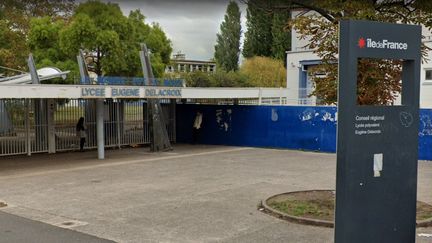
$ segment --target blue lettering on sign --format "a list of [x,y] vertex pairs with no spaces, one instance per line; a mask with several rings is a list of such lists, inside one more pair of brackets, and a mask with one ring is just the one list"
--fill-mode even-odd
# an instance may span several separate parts
[[183,85],[183,80],[179,79],[177,80],[164,80],[163,83],[164,86],[177,87],[182,87]]
[[145,95],[149,97],[181,97],[181,90],[177,89],[157,89],[159,90],[153,89],[146,89],[145,91]]
[[130,88],[112,88],[112,92],[111,93],[112,97],[119,97],[117,96],[126,97],[139,97],[139,89],[135,88],[136,89]]
[[146,89],[145,91],[145,95],[148,96],[156,96],[156,90],[154,89]]
[[82,88],[81,91],[81,96],[86,97],[105,97],[105,88]]

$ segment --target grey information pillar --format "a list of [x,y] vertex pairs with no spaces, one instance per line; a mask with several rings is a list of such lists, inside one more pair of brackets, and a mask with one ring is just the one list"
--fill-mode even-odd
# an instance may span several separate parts
[[[338,113],[336,204],[335,243],[349,242],[353,243],[415,242],[417,171],[419,111],[419,103],[421,26],[391,24],[362,21],[340,21]],[[402,104],[398,106],[363,106],[357,104],[357,65],[359,58],[395,59],[403,60],[402,87]]]
[[105,156],[104,151],[104,146],[105,142],[104,137],[104,100],[102,99],[97,99],[96,102],[96,119],[97,141],[98,155],[98,159],[104,159]]
[[[155,152],[173,150],[169,139],[164,115],[162,109],[162,107],[158,99],[149,98],[151,99],[147,99],[148,103],[149,120],[150,140],[150,151]],[[140,57],[143,70],[143,74],[145,79],[147,80],[147,83],[149,86],[154,79],[154,77],[152,69],[148,50],[145,44],[141,45]]]
[[[47,99],[34,99],[34,109],[35,131],[35,138],[40,144],[47,145],[48,141],[48,133],[47,126],[43,126],[48,123],[47,104]],[[32,54],[29,54],[27,61],[31,78],[32,80],[32,84],[40,84],[40,81]],[[52,149],[48,151],[52,154]]]

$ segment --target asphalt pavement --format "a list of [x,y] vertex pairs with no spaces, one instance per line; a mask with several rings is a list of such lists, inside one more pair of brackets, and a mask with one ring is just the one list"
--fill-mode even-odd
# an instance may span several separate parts
[[54,226],[40,222],[9,214],[0,211],[0,243],[60,243],[110,243],[115,242],[93,236],[75,231]]
[[[110,240],[121,243],[172,242],[179,243],[214,242],[317,243],[333,242],[334,229],[289,223],[256,210],[260,201],[272,195],[291,191],[335,188],[336,174],[336,155],[332,154],[275,149],[197,145],[176,145],[173,151],[161,153],[150,153],[147,148],[107,150],[105,160],[97,160],[97,151],[57,153],[52,155],[44,154],[0,158],[0,201],[8,204],[0,210],[0,243],[31,242],[106,242]],[[432,204],[432,162],[419,161],[418,200]],[[416,243],[432,242],[432,228],[417,228]]]

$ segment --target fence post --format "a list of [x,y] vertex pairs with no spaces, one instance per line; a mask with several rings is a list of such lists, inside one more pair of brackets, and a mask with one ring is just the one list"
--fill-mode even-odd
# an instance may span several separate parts
[[25,99],[25,125],[26,143],[25,143],[27,155],[30,156],[31,156],[31,148],[30,131],[30,116],[29,118],[30,108],[29,110],[30,106],[29,99]]
[[282,87],[280,87],[279,90],[279,102],[281,106],[283,102],[282,101]]
[[262,88],[259,88],[259,94],[258,105],[261,105],[262,103]]
[[105,143],[104,138],[104,100],[102,99],[97,99],[96,102],[96,117],[97,137],[98,157],[98,159],[104,159],[104,147]]
[[48,153],[55,153],[56,151],[55,131],[54,110],[55,112],[55,101],[52,99],[48,99],[47,102],[47,123],[48,129],[47,127],[48,135],[47,133],[48,147]]
[[117,98],[116,107],[116,116],[117,130],[116,128],[117,132],[117,140],[118,148],[121,149],[121,135],[120,126],[121,128],[120,123],[120,113],[119,115],[120,109],[120,103],[122,103],[122,101],[118,99]]

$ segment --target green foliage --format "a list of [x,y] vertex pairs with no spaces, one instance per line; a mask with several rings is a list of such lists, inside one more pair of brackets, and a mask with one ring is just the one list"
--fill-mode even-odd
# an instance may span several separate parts
[[66,70],[72,71],[65,80],[59,78],[54,80],[44,81],[44,83],[75,83],[78,72],[78,66],[76,62],[71,60],[60,48],[60,40],[59,33],[65,25],[64,20],[51,21],[50,17],[45,17],[41,18],[35,18],[31,19],[27,43],[33,55],[38,68],[50,66],[56,67],[63,71]]
[[[53,21],[60,19],[67,19],[74,7],[74,0],[4,0],[0,2],[0,65],[25,71],[27,68],[26,58],[30,51],[27,42],[30,25],[30,19],[36,17],[46,17]],[[7,75],[13,74],[3,70],[1,71]]]
[[220,27],[220,33],[217,34],[217,42],[215,46],[215,50],[214,57],[218,65],[223,69],[227,71],[234,71],[238,69],[238,65],[240,49],[240,38],[241,32],[240,15],[240,11],[237,3],[231,0],[228,5],[224,19]]
[[[198,71],[187,73],[181,73],[179,77],[186,81],[186,86],[191,87],[246,87],[250,86],[248,82],[248,78],[240,72],[236,72],[232,71],[228,72],[221,70],[214,73],[210,73]],[[180,78],[176,75],[176,76],[169,74],[164,76],[167,78]]]
[[167,38],[166,34],[163,31],[161,27],[158,23],[153,23],[150,31],[148,35],[144,40],[147,44],[148,48],[150,49],[152,53],[156,53],[160,56],[162,63],[167,64],[170,62],[170,59],[172,51],[171,41]]
[[240,73],[247,77],[248,82],[251,86],[260,87],[284,87],[286,84],[285,76],[286,78],[286,70],[282,61],[275,59],[267,57],[261,57],[255,56],[244,61],[240,69]]
[[287,27],[290,16],[289,11],[281,11],[275,8],[271,9],[280,2],[276,0],[267,1],[255,0],[248,1],[247,16],[247,31],[245,34],[245,38],[243,50],[243,57],[248,58],[255,56],[260,56],[273,57],[281,60],[285,60],[285,52],[290,49],[291,41],[290,31]]
[[72,58],[77,53],[80,48],[85,50],[85,53],[92,58],[94,66],[94,71],[99,75],[122,76],[142,76],[142,71],[139,57],[140,43],[146,43],[151,52],[151,58],[153,70],[156,77],[161,76],[165,67],[169,62],[170,56],[172,51],[171,42],[166,36],[161,27],[155,22],[151,27],[145,23],[145,16],[138,10],[131,11],[128,17],[124,16],[117,4],[109,3],[103,3],[99,1],[91,1],[80,4],[77,8],[70,24],[60,32],[60,45],[63,51]]
[[273,15],[265,10],[265,9],[256,5],[260,0],[253,0],[248,3],[247,14],[246,19],[247,17],[247,30],[245,34],[245,38],[243,50],[243,57],[248,58],[255,56],[271,56],[272,34],[272,19]]
[[64,27],[64,22],[60,20],[54,22],[53,23],[49,17],[45,17],[41,18],[33,18],[30,23],[30,29],[28,37],[28,45],[33,53],[36,60],[49,59],[55,62],[59,60],[64,59],[64,54],[60,51],[59,42],[59,31]]
[[[28,50],[26,44],[23,40],[25,39],[25,35],[21,32],[13,30],[8,25],[8,21],[4,19],[0,19],[0,66],[4,66],[22,70],[26,70],[26,64],[25,60],[26,56],[26,50]],[[7,75],[15,73],[5,70],[1,69],[0,72]]]
[[[74,5],[75,0],[5,0],[0,3],[0,65],[23,70],[27,69],[26,58],[31,51],[38,67],[52,66],[71,71],[66,80],[54,80],[50,82],[71,83],[78,79],[78,67],[76,59],[79,49],[83,49],[87,57],[87,61],[92,60],[91,65],[95,67],[94,71],[100,75],[125,76],[143,76],[139,57],[140,43],[146,43],[151,51],[151,59],[154,72],[156,76],[162,76],[165,66],[169,61],[172,50],[171,42],[157,23],[153,23],[151,26],[145,23],[145,16],[138,10],[131,11],[128,17],[124,16],[117,4],[94,1],[82,2],[78,7]],[[2,70],[3,75],[9,73]]]
[[272,35],[271,56],[280,60],[286,60],[286,51],[291,50],[291,36],[290,29],[286,27],[288,27],[288,21],[290,18],[290,13],[287,11],[278,11],[273,14],[272,31]]
[[211,78],[212,82],[214,85],[214,87],[249,87],[251,86],[248,81],[248,79],[246,76],[239,72],[229,71],[231,72],[218,71],[212,75]]

